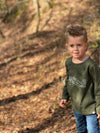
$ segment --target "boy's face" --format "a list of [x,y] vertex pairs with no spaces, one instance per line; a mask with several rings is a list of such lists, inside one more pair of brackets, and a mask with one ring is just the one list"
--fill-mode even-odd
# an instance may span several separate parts
[[77,37],[69,36],[68,39],[68,43],[66,45],[71,56],[73,56],[73,59],[79,59],[80,60],[84,58],[86,50],[87,50],[87,44],[84,40],[84,37],[82,36]]

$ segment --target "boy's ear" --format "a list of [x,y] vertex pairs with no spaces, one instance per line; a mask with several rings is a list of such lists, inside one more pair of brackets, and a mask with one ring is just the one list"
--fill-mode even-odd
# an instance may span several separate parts
[[88,47],[88,43],[86,43],[86,47]]
[[85,45],[86,47],[86,51],[88,48],[88,43],[86,43]]
[[68,44],[66,42],[66,46],[68,49]]

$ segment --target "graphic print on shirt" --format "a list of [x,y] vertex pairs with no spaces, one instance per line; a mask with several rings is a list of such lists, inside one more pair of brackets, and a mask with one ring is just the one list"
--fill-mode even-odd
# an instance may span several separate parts
[[77,86],[81,88],[85,88],[86,86],[86,79],[84,79],[81,81],[79,80],[75,77],[69,76],[69,85],[73,85]]

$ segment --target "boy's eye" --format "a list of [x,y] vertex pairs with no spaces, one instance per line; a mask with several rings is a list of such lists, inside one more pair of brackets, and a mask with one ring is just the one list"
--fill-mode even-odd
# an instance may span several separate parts
[[82,44],[78,44],[78,46],[82,46]]
[[70,44],[70,47],[74,47],[74,45],[72,44]]

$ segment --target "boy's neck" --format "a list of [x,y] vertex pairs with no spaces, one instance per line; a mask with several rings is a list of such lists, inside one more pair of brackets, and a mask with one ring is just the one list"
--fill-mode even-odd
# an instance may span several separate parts
[[80,59],[77,59],[76,57],[76,59],[72,57],[72,62],[78,64],[82,63],[83,62],[89,58],[89,56],[85,55]]

